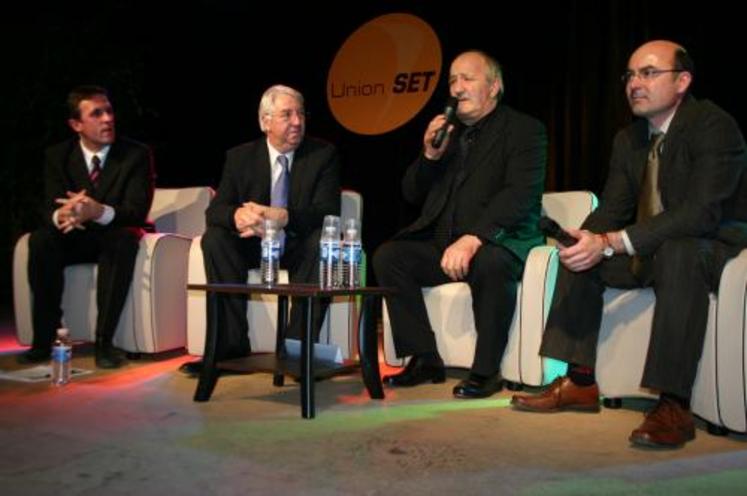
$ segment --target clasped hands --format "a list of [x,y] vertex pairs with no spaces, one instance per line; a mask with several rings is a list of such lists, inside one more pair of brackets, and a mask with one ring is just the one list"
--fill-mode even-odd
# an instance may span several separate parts
[[104,213],[104,206],[94,199],[87,195],[86,189],[76,192],[66,191],[67,198],[58,198],[54,201],[60,206],[57,211],[57,226],[59,230],[66,234],[75,229],[85,229],[84,223],[93,220],[98,219]]
[[288,222],[288,212],[286,208],[273,207],[262,205],[255,202],[245,202],[241,207],[237,208],[234,214],[234,222],[241,238],[246,238],[254,236],[263,236],[263,224],[265,219],[276,220],[279,229],[284,228]]

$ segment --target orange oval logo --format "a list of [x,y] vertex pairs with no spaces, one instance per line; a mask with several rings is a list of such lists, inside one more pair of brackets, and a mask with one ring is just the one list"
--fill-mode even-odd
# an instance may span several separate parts
[[332,113],[338,122],[347,129],[358,134],[371,135],[383,134],[401,126],[413,118],[427,103],[436,87],[441,70],[442,58],[440,42],[432,28],[424,21],[414,15],[397,13],[378,17],[366,23],[349,36],[338,52],[330,68],[327,84],[327,100]]

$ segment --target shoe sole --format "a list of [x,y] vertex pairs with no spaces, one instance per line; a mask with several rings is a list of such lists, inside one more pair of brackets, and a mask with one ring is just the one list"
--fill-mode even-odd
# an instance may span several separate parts
[[437,378],[433,378],[429,380],[412,384],[393,384],[387,381],[382,381],[383,385],[394,388],[402,388],[415,387],[423,384],[427,384],[429,382],[433,384],[440,384],[446,381],[446,377],[441,377]]
[[490,397],[499,392],[501,391],[499,390],[496,391],[485,395],[468,395],[457,393],[453,393],[454,398],[465,399],[482,399]]
[[686,443],[695,439],[695,432],[680,432],[684,437],[684,442],[677,444],[656,443],[648,438],[630,435],[628,441],[635,447],[641,447],[651,449],[669,450],[682,448]]
[[601,409],[600,405],[582,405],[572,406],[574,405],[553,408],[551,409],[534,408],[524,405],[516,403],[511,403],[513,409],[520,411],[539,413],[556,413],[565,412],[588,413],[599,413]]

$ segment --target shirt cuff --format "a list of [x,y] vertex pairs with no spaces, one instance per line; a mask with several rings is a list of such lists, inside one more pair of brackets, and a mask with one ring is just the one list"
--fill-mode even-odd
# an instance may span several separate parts
[[59,209],[55,209],[52,215],[52,221],[55,227],[59,228],[60,227],[58,219]]
[[107,225],[111,223],[115,216],[115,211],[113,207],[107,205],[103,205],[104,210],[102,214],[99,218],[93,220],[98,224],[103,225]]
[[631,256],[635,255],[637,253],[636,252],[625,230],[621,230],[621,236],[625,249],[626,253]]

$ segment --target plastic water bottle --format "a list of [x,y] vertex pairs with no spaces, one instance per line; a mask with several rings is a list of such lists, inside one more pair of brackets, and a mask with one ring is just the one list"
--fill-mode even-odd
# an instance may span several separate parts
[[268,219],[264,220],[264,234],[261,243],[261,264],[260,268],[261,274],[261,280],[263,284],[270,285],[276,284],[278,280],[280,249],[279,235],[276,221]]
[[342,245],[342,286],[350,288],[356,288],[360,286],[360,271],[362,252],[362,248],[359,225],[357,219],[348,219],[345,223],[343,240]]
[[52,359],[51,363],[52,373],[52,386],[63,386],[69,382],[71,374],[72,345],[69,336],[69,332],[67,328],[59,328],[57,331],[57,337],[52,348]]
[[340,217],[329,215],[325,217],[320,240],[320,268],[319,279],[320,287],[326,289],[337,287],[340,285],[339,269],[340,261]]

